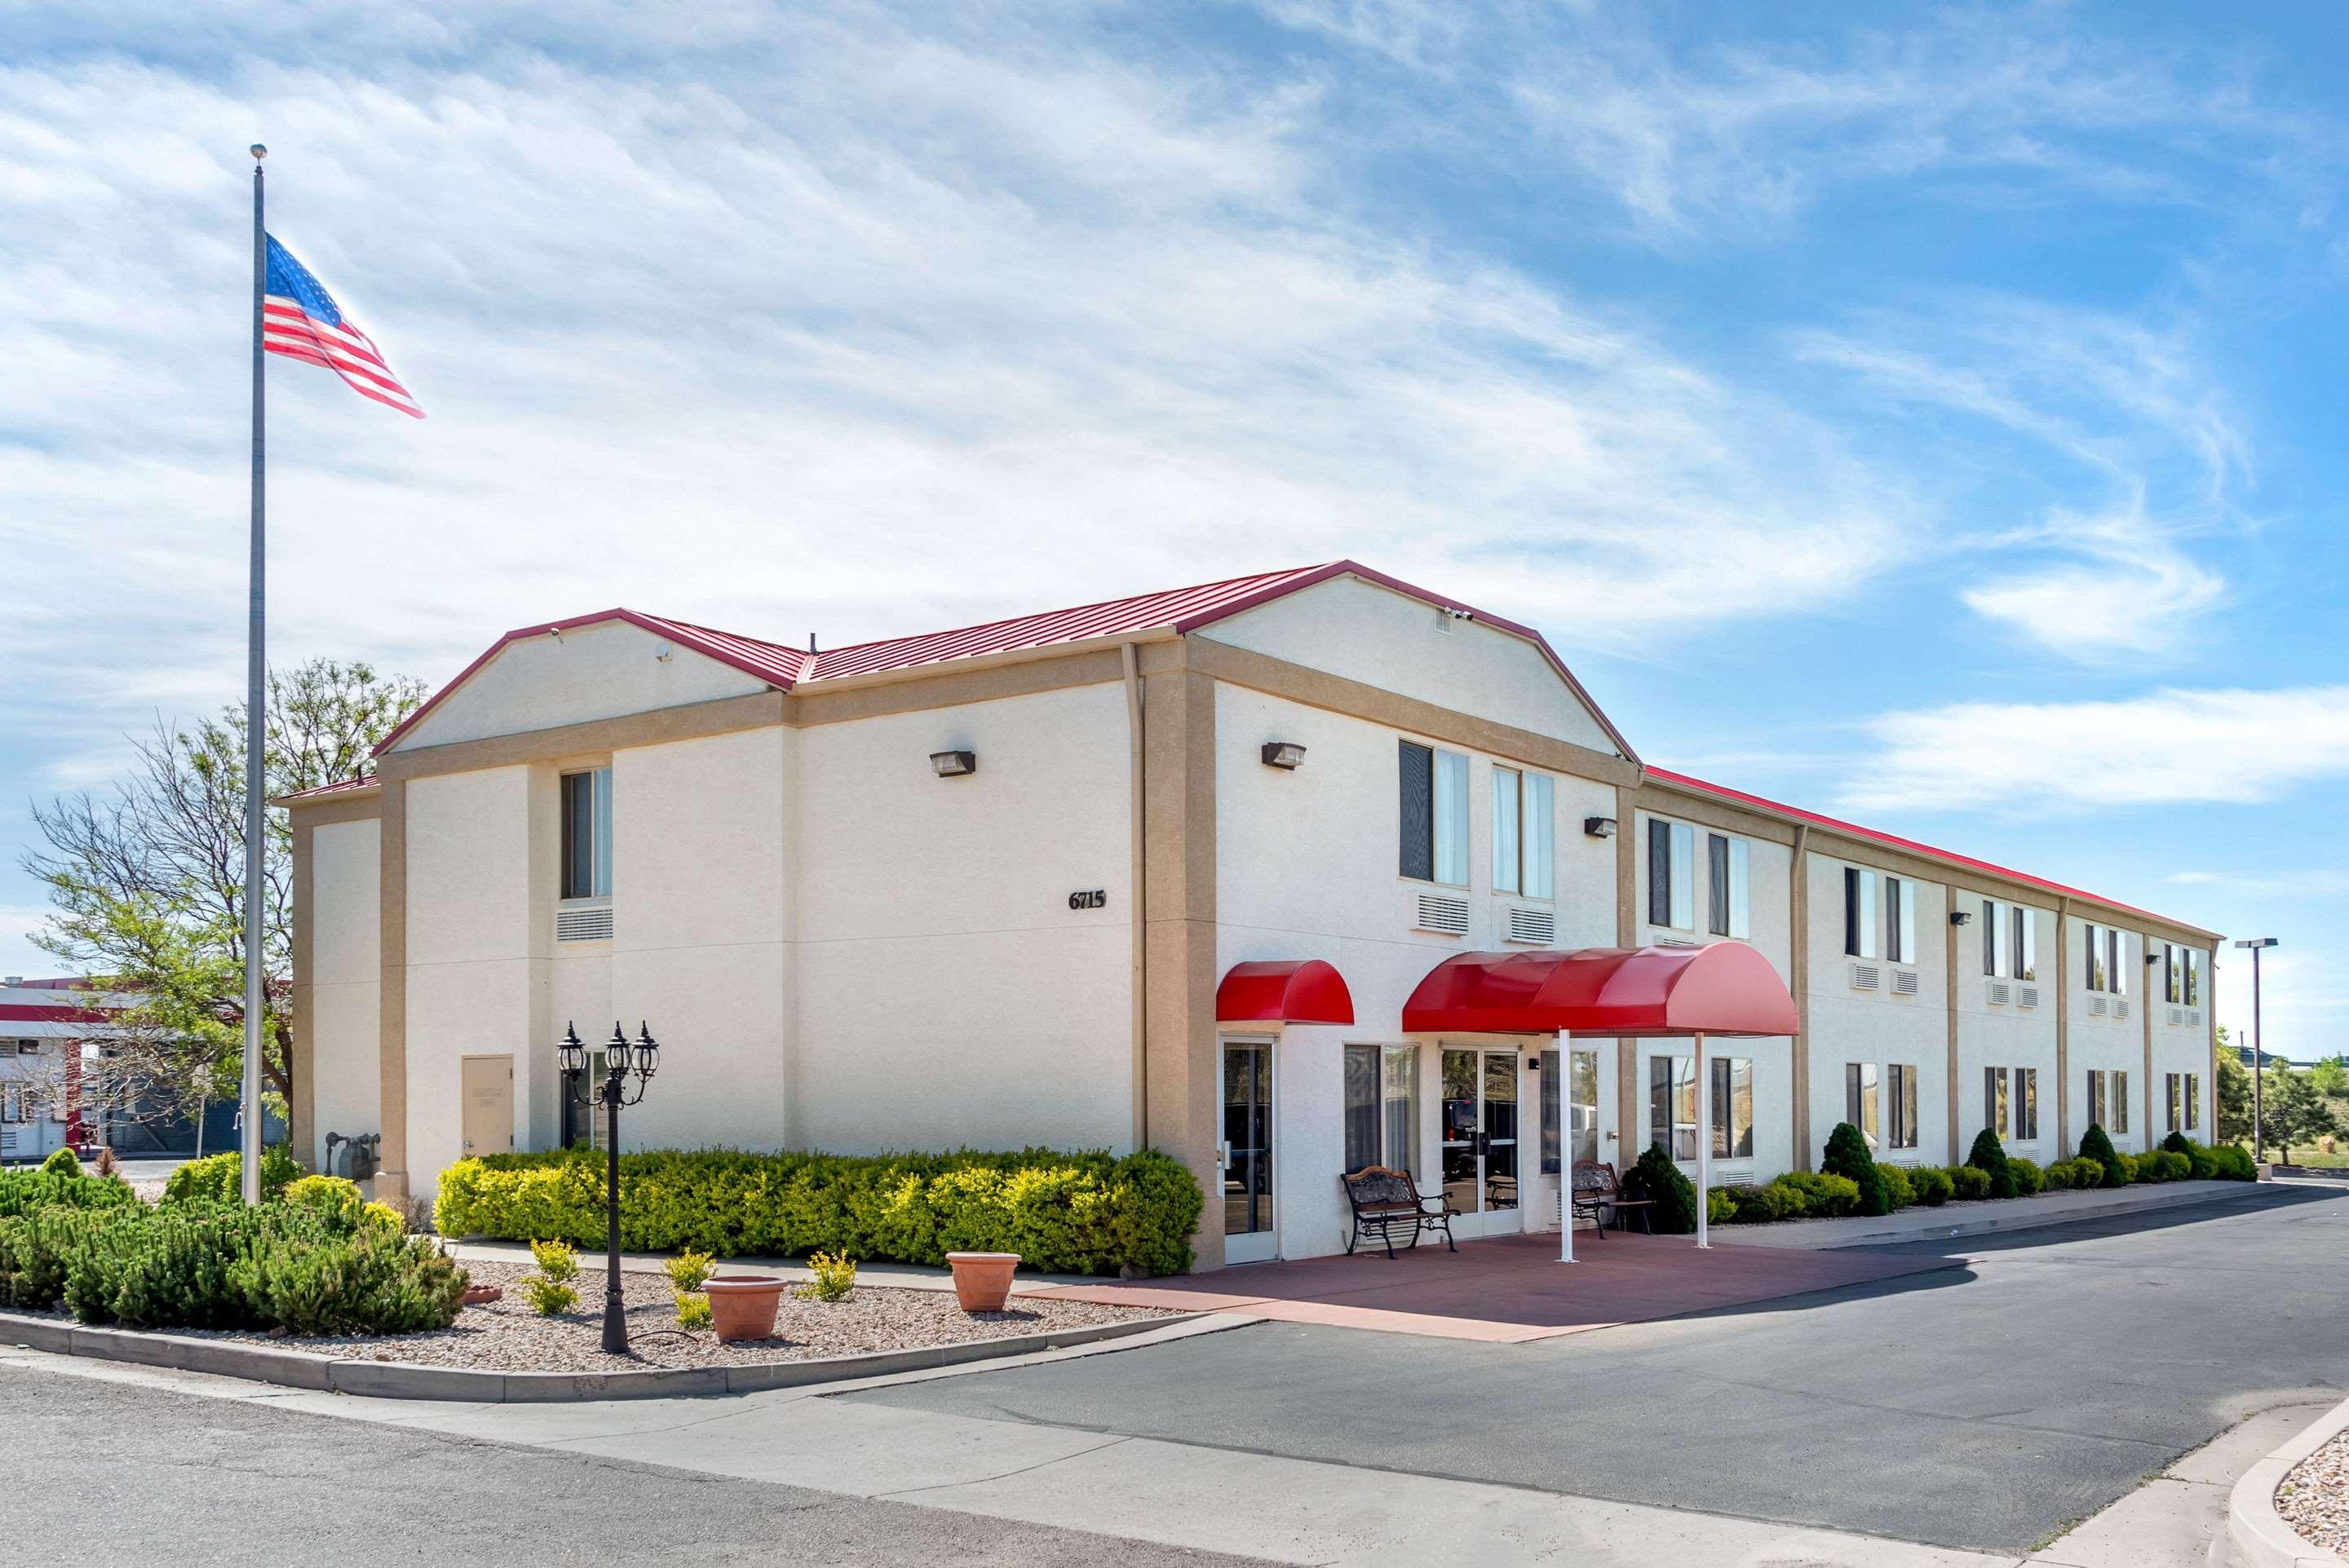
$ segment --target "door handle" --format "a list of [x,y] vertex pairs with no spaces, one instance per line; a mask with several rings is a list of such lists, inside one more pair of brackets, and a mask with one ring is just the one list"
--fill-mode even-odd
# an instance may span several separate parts
[[1231,1167],[1231,1144],[1227,1141],[1220,1141],[1217,1146],[1216,1160],[1218,1170],[1226,1171]]

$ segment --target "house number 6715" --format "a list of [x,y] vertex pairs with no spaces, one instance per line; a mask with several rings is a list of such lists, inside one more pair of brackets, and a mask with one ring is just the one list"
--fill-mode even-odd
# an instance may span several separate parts
[[1107,902],[1105,890],[1094,889],[1073,892],[1069,895],[1068,903],[1071,910],[1097,909],[1105,907]]

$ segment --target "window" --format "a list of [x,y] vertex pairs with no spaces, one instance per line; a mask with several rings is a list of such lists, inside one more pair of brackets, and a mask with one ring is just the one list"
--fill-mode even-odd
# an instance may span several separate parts
[[1889,1068],[1889,1109],[1888,1147],[1897,1150],[1913,1150],[1919,1147],[1918,1090],[1920,1072],[1916,1067],[1904,1064],[1892,1064]]
[[2013,1070],[2013,1103],[2014,1136],[2018,1141],[2030,1141],[2038,1139],[2037,1112],[2036,1069],[2018,1068]]
[[1694,931],[1693,891],[1694,830],[1691,826],[1649,819],[1649,920],[1651,924],[1681,930]]
[[2034,912],[2021,906],[2008,906],[2011,912],[2013,978],[2032,982],[2037,980],[2035,946],[2036,924]]
[[2165,1086],[2165,1098],[2168,1132],[2181,1132],[2183,1126],[2183,1094],[2182,1075],[2178,1073],[2166,1074]]
[[2000,940],[2003,905],[1997,901],[1985,898],[1981,912],[1982,975],[1992,977],[2006,977],[2002,966],[2005,954]]
[[1716,1159],[1750,1159],[1754,1152],[1753,1062],[1748,1058],[1713,1057],[1707,1059],[1710,1075],[1711,1156]]
[[2184,1006],[2198,1006],[2200,1003],[2200,979],[2204,955],[2199,951],[2183,949],[2184,965]]
[[1345,1170],[1351,1173],[1372,1164],[1407,1171],[1413,1169],[1417,1061],[1416,1047],[1349,1045],[1344,1053],[1345,1108],[1344,1111]]
[[2165,943],[2162,951],[2162,966],[2164,999],[2168,1004],[2179,1004],[2181,1000],[2181,977],[2178,958],[2180,950],[2176,944]]
[[1747,841],[1712,833],[1708,837],[1708,929],[1713,934],[1742,939],[1750,936],[1750,845]]
[[2007,1070],[1998,1067],[1985,1067],[1984,1071],[1984,1127],[2004,1139],[2010,1131]]
[[2087,1102],[2086,1107],[2088,1121],[2092,1124],[2107,1127],[2106,1074],[2100,1070],[2091,1069],[2086,1072]]
[[1493,887],[1496,892],[1520,892],[1530,899],[1554,897],[1554,788],[1551,777],[1496,767],[1493,770],[1494,837]]
[[12,1084],[0,1084],[0,1122],[20,1122],[26,1119],[20,1088]]
[[1845,867],[1845,892],[1846,952],[1849,956],[1872,957],[1877,955],[1878,936],[1876,873],[1853,867]]
[[2111,1108],[2113,1119],[2107,1125],[2108,1133],[2126,1134],[2129,1132],[2128,1074],[2125,1071],[2116,1070],[2111,1073]]
[[2129,951],[2127,934],[2109,926],[2106,931],[2107,959],[2107,990],[2116,995],[2125,995],[2128,993],[2127,975]]
[[1404,741],[1399,743],[1400,790],[1400,875],[1407,878],[1460,886],[1467,886],[1468,811],[1466,757]]
[[2185,1099],[2186,1130],[2191,1131],[2200,1128],[2200,1117],[2199,1076],[2189,1073],[2186,1077]]
[[1697,1155],[1696,1085],[1693,1055],[1672,1057],[1658,1056],[1650,1057],[1650,1129],[1651,1144],[1663,1148],[1675,1161],[1693,1161]]
[[605,898],[612,894],[612,770],[609,767],[563,775],[561,781],[563,841],[560,896],[564,899]]
[[2103,928],[2088,923],[2085,927],[2085,945],[2083,976],[2085,990],[2100,992],[2108,988],[2106,966],[2106,949],[2103,938]]
[[1847,1063],[1846,1078],[1846,1119],[1859,1129],[1867,1145],[1871,1150],[1878,1146],[1879,1121],[1878,1071],[1877,1065],[1872,1063]]
[[1560,1052],[1553,1048],[1541,1053],[1542,1119],[1541,1172],[1557,1173],[1560,1169],[1560,1097],[1565,1096],[1567,1119],[1564,1130],[1568,1140],[1565,1158],[1575,1162],[1598,1160],[1598,1053],[1585,1049],[1565,1052],[1571,1082],[1560,1081]]
[[1918,959],[1916,921],[1916,884],[1908,879],[1888,876],[1884,881],[1888,923],[1886,957],[1893,963],[1915,963]]

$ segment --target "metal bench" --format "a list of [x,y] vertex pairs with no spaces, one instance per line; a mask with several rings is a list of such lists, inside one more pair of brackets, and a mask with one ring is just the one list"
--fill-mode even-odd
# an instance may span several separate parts
[[1650,1214],[1654,1203],[1651,1199],[1630,1200],[1623,1197],[1614,1164],[1607,1161],[1583,1161],[1575,1162],[1572,1169],[1573,1214],[1593,1217],[1599,1237],[1604,1238],[1610,1217],[1619,1231],[1624,1222],[1625,1211],[1637,1211],[1645,1233],[1652,1234]]
[[1395,1232],[1407,1225],[1410,1229],[1409,1246],[1416,1246],[1423,1228],[1440,1230],[1450,1250],[1457,1252],[1449,1223],[1455,1212],[1446,1199],[1422,1196],[1409,1171],[1374,1166],[1340,1177],[1352,1213],[1353,1231],[1346,1250],[1350,1256],[1364,1236],[1383,1243],[1388,1258],[1393,1258]]

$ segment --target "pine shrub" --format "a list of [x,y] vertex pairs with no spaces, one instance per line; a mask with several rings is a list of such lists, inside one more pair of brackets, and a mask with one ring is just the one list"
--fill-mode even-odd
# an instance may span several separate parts
[[1987,1173],[1990,1179],[1988,1196],[1995,1199],[2010,1199],[2017,1195],[2015,1184],[2002,1141],[1994,1130],[1985,1127],[1977,1135],[1971,1148],[1966,1164]]
[[2116,1187],[2126,1184],[2127,1178],[2120,1158],[2105,1130],[2097,1123],[2091,1122],[2082,1137],[2078,1158],[2095,1161],[2102,1169],[2103,1175],[2099,1184],[2105,1187]]
[[1858,1128],[1847,1121],[1837,1124],[1827,1139],[1820,1169],[1823,1173],[1840,1176],[1854,1181],[1858,1191],[1858,1213],[1879,1216],[1891,1211],[1890,1194]]
[[2171,1130],[2165,1138],[2160,1145],[2161,1150],[2189,1156],[2195,1145],[2179,1130]]
[[1623,1195],[1628,1199],[1645,1199],[1653,1202],[1648,1215],[1656,1233],[1692,1233],[1695,1228],[1695,1191],[1693,1185],[1661,1147],[1651,1144],[1622,1178]]

